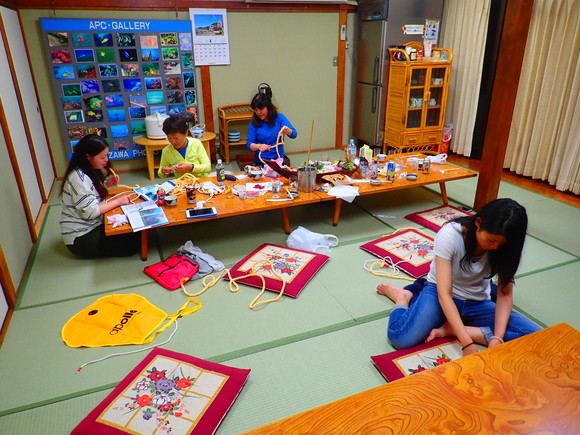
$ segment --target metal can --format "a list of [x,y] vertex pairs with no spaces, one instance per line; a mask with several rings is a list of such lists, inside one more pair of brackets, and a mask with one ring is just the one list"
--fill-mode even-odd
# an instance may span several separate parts
[[193,185],[190,185],[186,186],[186,192],[187,202],[191,204],[197,203],[196,202],[196,193],[195,189]]
[[424,174],[429,174],[430,172],[430,160],[426,159],[423,161],[422,172]]
[[388,161],[387,166],[386,174],[386,178],[388,182],[393,182],[395,178],[396,166],[395,162],[393,161]]

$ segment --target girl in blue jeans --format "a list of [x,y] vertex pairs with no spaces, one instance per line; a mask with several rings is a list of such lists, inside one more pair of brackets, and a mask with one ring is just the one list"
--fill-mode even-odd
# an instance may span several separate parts
[[[527,226],[527,215],[524,207],[511,199],[498,199],[486,204],[475,216],[461,217],[448,222],[436,235],[434,246],[435,258],[432,262],[425,286],[415,297],[410,290],[398,288],[389,284],[380,284],[377,288],[378,293],[388,297],[396,304],[389,317],[388,336],[394,348],[406,348],[441,337],[456,336],[461,344],[464,356],[477,352],[475,343],[492,347],[512,339],[540,330],[539,326],[519,313],[512,311],[514,277],[520,262]],[[498,276],[497,298],[495,303],[491,299],[491,277]]]

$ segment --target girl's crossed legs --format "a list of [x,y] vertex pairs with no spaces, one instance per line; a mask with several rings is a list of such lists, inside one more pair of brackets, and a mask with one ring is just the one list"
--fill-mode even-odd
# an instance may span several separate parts
[[[398,288],[389,284],[380,284],[377,288],[377,292],[388,297],[396,304],[389,316],[388,337],[394,347],[398,349],[408,348],[435,338],[454,335],[446,321],[438,300],[436,285],[428,281],[421,292],[415,298],[410,291]],[[467,301],[453,298],[459,313],[472,339],[477,343],[487,345],[493,335],[495,316],[495,303],[490,300],[480,301]],[[508,341],[541,329],[538,325],[519,313],[512,311],[503,340]]]

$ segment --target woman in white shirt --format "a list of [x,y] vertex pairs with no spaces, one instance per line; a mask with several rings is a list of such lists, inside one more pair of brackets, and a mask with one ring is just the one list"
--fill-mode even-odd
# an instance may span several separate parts
[[[395,304],[389,318],[388,337],[395,348],[407,348],[438,337],[455,336],[461,343],[464,356],[478,351],[475,343],[491,347],[538,330],[539,326],[519,313],[512,311],[514,277],[520,262],[528,221],[525,208],[512,199],[497,199],[485,205],[473,216],[457,218],[443,226],[436,236],[434,246],[435,258],[432,262],[425,286],[416,296],[408,289],[401,289],[389,284],[379,284],[377,292],[390,298]],[[497,298],[495,302],[491,300],[491,278],[498,275]]]
[[[137,252],[139,246],[137,236],[133,233],[107,237],[104,232],[103,215],[109,211],[119,206],[129,204],[129,195],[120,196],[107,202],[108,193],[107,188],[118,184],[120,177],[111,171],[108,156],[109,149],[108,144],[102,137],[96,134],[89,134],[81,139],[74,148],[72,156],[64,176],[64,181],[61,188],[61,233],[63,240],[69,251],[78,256],[88,258],[93,258],[109,256],[128,256]],[[108,175],[112,176],[105,180]]]

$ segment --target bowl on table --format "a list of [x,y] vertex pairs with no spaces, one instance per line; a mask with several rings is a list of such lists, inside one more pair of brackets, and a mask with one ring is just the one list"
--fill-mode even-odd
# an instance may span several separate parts
[[177,204],[178,197],[174,195],[169,195],[165,196],[165,201],[168,206],[176,206]]

